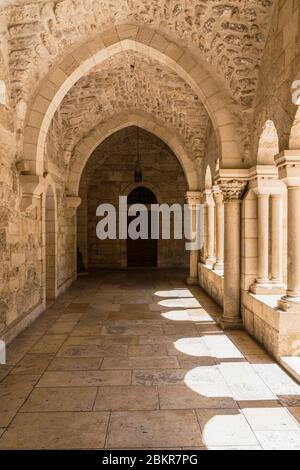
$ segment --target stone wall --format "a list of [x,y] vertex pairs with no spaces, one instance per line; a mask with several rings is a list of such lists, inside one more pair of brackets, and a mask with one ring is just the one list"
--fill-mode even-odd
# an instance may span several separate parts
[[[80,222],[77,239],[81,242],[80,247],[83,254],[88,253],[88,263],[90,267],[100,266],[105,267],[126,267],[126,241],[112,240],[99,241],[96,236],[96,224],[101,219],[96,218],[96,208],[101,203],[110,203],[118,208],[118,196],[127,195],[134,187],[134,172],[136,156],[136,128],[132,127],[118,132],[110,138],[95,151],[87,164],[88,182],[87,192],[88,208],[88,251],[84,244],[84,230],[82,226],[85,222],[84,213],[80,210]],[[155,194],[159,203],[171,204],[175,203],[184,204],[187,188],[184,174],[176,157],[162,141],[145,131],[140,130],[139,136],[140,142],[141,165],[143,173],[143,185],[150,188]],[[158,240],[158,267],[177,266],[187,266],[189,257],[184,248],[184,240]],[[81,193],[84,201],[86,197]]]

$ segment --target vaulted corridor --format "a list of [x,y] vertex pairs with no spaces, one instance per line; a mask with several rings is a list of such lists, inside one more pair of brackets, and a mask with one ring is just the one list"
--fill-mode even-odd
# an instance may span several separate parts
[[271,449],[300,448],[300,387],[265,352],[245,331],[231,331],[226,334],[216,325],[222,310],[198,287],[186,287],[186,272],[182,270],[150,270],[108,271],[102,270],[81,278],[67,291],[49,306],[45,313],[12,342],[8,348],[7,364],[0,366],[0,449],[53,449],[169,449]]

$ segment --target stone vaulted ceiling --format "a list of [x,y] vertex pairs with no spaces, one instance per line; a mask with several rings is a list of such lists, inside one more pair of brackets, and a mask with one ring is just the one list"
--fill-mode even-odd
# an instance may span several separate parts
[[4,18],[0,33],[2,43],[8,46],[9,63],[11,68],[11,82],[14,101],[28,98],[36,85],[47,72],[52,64],[57,63],[67,51],[95,36],[114,24],[133,23],[150,27],[168,35],[182,46],[189,47],[199,58],[205,62],[221,81],[236,102],[246,107],[251,106],[255,92],[259,67],[269,27],[273,0],[125,0],[85,0],[29,1],[24,0],[15,2],[4,1]]
[[208,129],[209,117],[203,105],[189,86],[175,73],[155,60],[140,54],[132,52],[118,54],[101,65],[96,67],[74,85],[61,104],[56,117],[60,117],[64,146],[64,151],[70,154],[78,141],[92,129],[115,115],[130,111],[141,112],[149,114],[171,129],[175,128],[185,143],[192,151],[195,158],[204,158],[205,144]]

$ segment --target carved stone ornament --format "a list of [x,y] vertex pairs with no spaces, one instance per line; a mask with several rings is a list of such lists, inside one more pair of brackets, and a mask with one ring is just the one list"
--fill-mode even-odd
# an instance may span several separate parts
[[243,180],[231,179],[233,180],[227,180],[221,181],[220,180],[219,185],[222,191],[224,202],[236,201],[240,201],[242,198],[245,192],[247,185],[248,182]]

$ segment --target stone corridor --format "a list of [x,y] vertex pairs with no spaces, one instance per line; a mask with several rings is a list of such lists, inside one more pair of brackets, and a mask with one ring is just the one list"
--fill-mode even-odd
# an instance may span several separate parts
[[99,271],[78,279],[76,283],[48,307],[47,311],[11,343],[7,352],[7,365],[0,365],[0,449],[114,449],[277,449],[300,448],[300,387],[265,352],[245,331],[231,331],[226,334],[216,325],[222,310],[198,287],[186,287],[186,272],[182,270],[149,270]]

